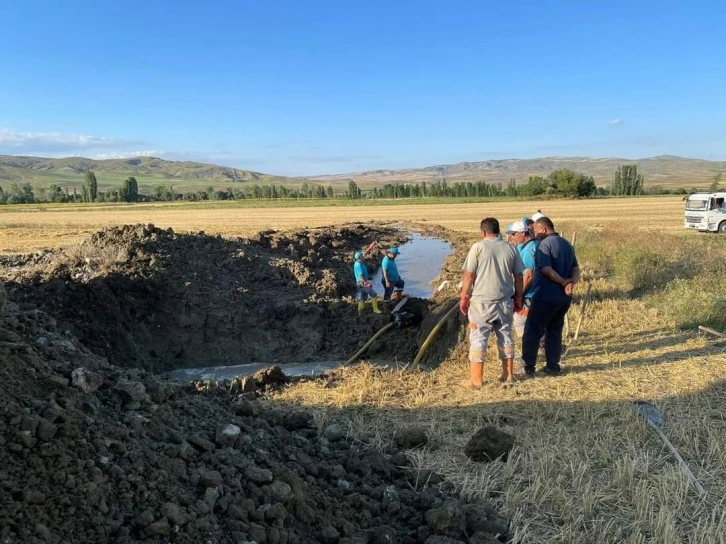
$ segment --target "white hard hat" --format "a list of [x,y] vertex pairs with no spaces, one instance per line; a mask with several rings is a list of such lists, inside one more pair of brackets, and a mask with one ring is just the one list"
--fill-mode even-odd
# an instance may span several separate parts
[[545,215],[539,211],[532,215],[532,220],[535,221],[536,221],[544,217],[545,217]]

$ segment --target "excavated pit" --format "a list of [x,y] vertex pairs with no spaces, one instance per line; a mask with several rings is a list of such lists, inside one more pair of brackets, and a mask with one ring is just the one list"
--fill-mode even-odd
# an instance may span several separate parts
[[[37,308],[49,314],[93,352],[115,365],[158,373],[188,369],[225,368],[243,365],[289,365],[293,368],[333,368],[363,345],[373,334],[390,321],[390,314],[374,315],[369,309],[360,317],[352,300],[355,288],[351,270],[353,253],[376,240],[379,248],[403,245],[400,269],[408,281],[407,293],[429,296],[433,290],[432,281],[452,248],[447,242],[394,225],[354,224],[290,232],[267,231],[250,238],[230,239],[203,234],[182,234],[148,225],[125,226],[101,231],[79,246],[29,257],[3,258],[10,295],[26,309]],[[412,360],[432,317],[438,314],[438,301],[411,297],[405,308],[423,316],[423,326],[393,331],[371,346],[365,357],[398,363]],[[381,254],[367,260],[372,273],[376,274]]]
[[[504,541],[510,526],[486,501],[465,504],[440,475],[414,467],[402,450],[426,442],[425,429],[409,429],[418,441],[407,445],[388,436],[391,446],[381,452],[372,439],[346,440],[344,416],[319,429],[312,414],[304,408],[256,401],[257,392],[210,384],[185,385],[162,379],[155,373],[172,368],[256,360],[287,362],[349,354],[389,320],[387,316],[358,315],[354,305],[344,298],[353,293],[349,255],[375,238],[383,245],[403,243],[408,233],[386,225],[356,225],[292,233],[263,233],[250,239],[228,240],[203,234],[185,235],[139,225],[104,230],[79,246],[32,256],[0,258],[0,269],[10,297],[6,313],[0,315],[0,525],[0,541],[10,543],[152,543],[274,544],[390,542],[409,544]],[[432,300],[411,300],[425,318],[421,327],[398,331],[371,349],[388,357],[410,358],[449,302],[440,291]],[[442,359],[453,334],[445,332],[434,358]],[[274,382],[276,372],[267,372],[255,385],[264,389]],[[453,279],[457,259],[447,259],[443,273]]]

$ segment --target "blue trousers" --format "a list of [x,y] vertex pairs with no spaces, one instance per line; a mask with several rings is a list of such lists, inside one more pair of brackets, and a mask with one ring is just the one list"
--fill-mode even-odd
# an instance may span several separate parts
[[389,301],[394,290],[399,291],[403,291],[405,283],[402,279],[398,279],[398,280],[390,282],[390,288],[386,286],[385,280],[382,281],[384,291],[384,295],[383,300],[385,301]]
[[545,341],[545,349],[546,365],[550,370],[559,371],[562,348],[562,333],[565,316],[571,305],[571,300],[553,303],[540,301],[535,298],[532,302],[525,325],[522,341],[522,355],[526,372],[534,372],[540,340],[544,334]]

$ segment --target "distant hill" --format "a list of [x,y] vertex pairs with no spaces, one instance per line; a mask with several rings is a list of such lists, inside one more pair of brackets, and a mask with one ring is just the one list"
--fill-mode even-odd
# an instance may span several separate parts
[[299,179],[271,175],[240,169],[187,161],[182,162],[165,160],[153,157],[138,157],[123,159],[96,160],[79,157],[52,159],[37,157],[0,155],[0,183],[30,183],[34,185],[43,186],[53,183],[63,186],[80,184],[85,172],[91,170],[96,172],[100,186],[119,185],[127,176],[135,176],[141,185],[151,186],[162,184],[170,184],[176,187],[195,187],[213,185],[225,185],[231,183],[284,184],[300,183]]
[[611,183],[614,171],[622,164],[637,164],[640,172],[645,175],[647,186],[659,185],[675,187],[697,187],[710,184],[717,173],[726,171],[726,161],[719,162],[665,155],[651,158],[631,160],[618,158],[552,157],[532,159],[511,159],[468,162],[411,169],[382,170],[327,176],[314,176],[311,181],[325,184],[352,180],[364,187],[378,186],[387,183],[435,182],[445,178],[448,182],[465,181],[484,181],[492,183],[504,183],[513,178],[520,182],[526,182],[529,176],[539,175],[545,176],[557,168],[568,168],[593,176],[599,185],[605,185]]
[[391,183],[435,182],[445,178],[448,182],[465,181],[484,181],[492,183],[506,183],[511,177],[524,184],[530,175],[545,176],[555,169],[568,168],[593,176],[599,185],[610,184],[614,172],[619,165],[636,163],[646,178],[646,186],[661,185],[670,187],[699,188],[709,186],[716,174],[726,171],[726,161],[719,162],[678,157],[669,155],[633,160],[617,158],[557,157],[531,159],[510,159],[460,163],[408,169],[384,170],[303,178],[279,176],[209,164],[186,161],[170,161],[152,157],[139,157],[123,159],[95,160],[78,157],[55,159],[36,157],[0,155],[0,186],[12,183],[30,183],[35,186],[46,187],[52,183],[62,186],[79,186],[86,170],[95,170],[101,188],[119,186],[127,176],[136,176],[142,191],[161,184],[174,186],[178,191],[197,190],[211,186],[222,187],[240,183],[266,185],[273,184],[296,186],[305,181],[323,185],[343,185],[352,180],[365,188]]

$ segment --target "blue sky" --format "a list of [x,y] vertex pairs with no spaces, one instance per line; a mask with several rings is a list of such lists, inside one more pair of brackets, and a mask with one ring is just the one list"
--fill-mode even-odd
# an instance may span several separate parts
[[615,156],[634,158],[668,154],[726,160],[726,9],[720,1],[506,1],[396,1],[392,2],[288,1],[75,1],[0,2],[0,153],[103,158],[148,154],[176,160],[197,160],[279,174],[306,175],[423,166],[464,161],[551,156]]

